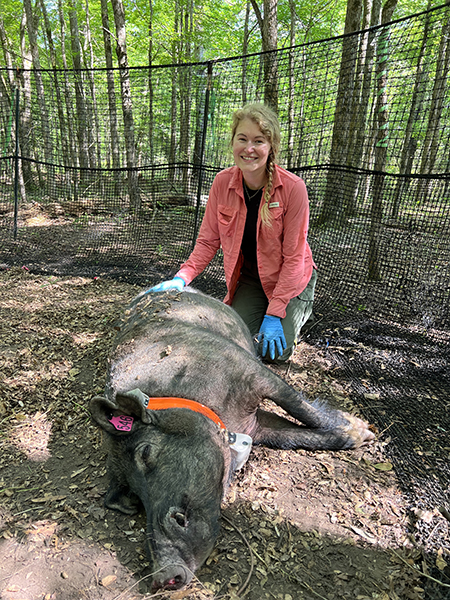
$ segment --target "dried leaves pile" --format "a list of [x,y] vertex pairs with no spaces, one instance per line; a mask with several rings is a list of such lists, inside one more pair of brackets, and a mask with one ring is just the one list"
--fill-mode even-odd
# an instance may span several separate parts
[[[120,312],[138,290],[133,286],[111,281],[36,276],[18,269],[0,273],[0,412],[2,452],[0,459],[0,593],[3,600],[62,599],[128,600],[154,597],[144,587],[151,571],[145,555],[145,515],[132,518],[104,509],[102,500],[107,483],[100,433],[90,422],[86,407],[90,398],[103,390],[107,356]],[[237,476],[224,503],[222,532],[214,550],[188,589],[156,595],[161,598],[200,600],[246,598],[250,600],[342,599],[423,600],[422,553],[410,542],[406,507],[391,464],[386,461],[379,441],[370,448],[352,453],[292,452],[255,448],[247,467]],[[352,410],[348,392],[333,381],[330,363],[305,344],[300,345],[288,369],[279,370],[289,383],[312,397],[325,396],[344,409]],[[440,556],[442,570],[449,564],[449,556]]]

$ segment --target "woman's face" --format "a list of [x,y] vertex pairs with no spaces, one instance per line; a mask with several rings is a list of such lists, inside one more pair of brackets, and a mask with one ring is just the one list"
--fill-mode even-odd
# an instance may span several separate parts
[[262,181],[265,177],[267,160],[271,149],[271,145],[256,123],[250,119],[245,118],[238,125],[232,142],[232,146],[235,163],[242,171],[245,179],[256,180],[261,177]]

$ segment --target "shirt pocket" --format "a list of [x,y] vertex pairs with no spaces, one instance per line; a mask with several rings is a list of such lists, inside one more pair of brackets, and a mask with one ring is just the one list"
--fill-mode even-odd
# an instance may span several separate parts
[[218,205],[218,226],[221,240],[224,237],[231,237],[235,233],[238,214],[238,209],[225,205]]
[[269,226],[262,225],[261,230],[262,236],[267,239],[272,239],[281,237],[283,233],[284,223],[284,214],[283,207],[276,207],[268,210],[271,216],[271,220]]

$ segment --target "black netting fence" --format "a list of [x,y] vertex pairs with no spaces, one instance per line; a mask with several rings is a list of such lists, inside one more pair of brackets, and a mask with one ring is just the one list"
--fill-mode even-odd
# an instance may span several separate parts
[[[14,71],[0,68],[0,262],[5,269],[16,264],[43,273],[117,277],[146,287],[172,275],[190,254],[215,173],[232,163],[229,141],[230,113],[249,101],[264,100],[278,107],[283,142],[279,163],[303,177],[308,187],[311,208],[310,243],[319,271],[316,305],[316,324],[307,339],[328,350],[336,363],[335,375],[349,382],[363,414],[391,439],[387,447],[411,504],[435,512],[432,521],[415,524],[416,539],[431,553],[450,546],[448,523],[437,515],[450,509],[450,368],[450,76],[450,5],[358,33],[268,53],[195,64],[123,69]],[[220,298],[225,292],[219,255],[194,285]],[[427,580],[429,598],[445,597],[446,588]]]

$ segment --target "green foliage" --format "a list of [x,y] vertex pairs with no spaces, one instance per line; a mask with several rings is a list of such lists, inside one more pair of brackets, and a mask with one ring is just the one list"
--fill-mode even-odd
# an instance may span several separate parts
[[[150,22],[152,31],[152,64],[159,65],[210,60],[242,54],[246,0],[124,0],[129,66],[140,66],[148,64]],[[346,9],[346,0],[294,0],[296,18],[292,24],[291,6],[289,0],[278,0],[278,47],[290,46],[290,31],[293,26],[295,33],[295,43],[300,44],[340,35],[343,31]],[[58,10],[59,2],[63,12],[65,44],[68,66],[72,68],[69,16],[70,7],[73,6],[77,17],[83,56],[81,61],[86,68],[91,66],[87,42],[88,32],[93,46],[94,67],[105,67],[100,0],[73,0],[61,3],[57,0],[44,0],[57,60],[57,66],[62,67],[62,45],[63,37]],[[4,0],[2,7],[2,16],[11,54],[15,67],[31,67],[21,51],[20,32],[24,4],[19,0]],[[37,34],[42,68],[51,68],[50,51],[40,2],[32,2],[35,18],[39,25]],[[400,4],[393,18],[398,18],[440,4],[440,0],[410,0]],[[253,10],[250,9],[248,53],[261,52],[261,33]],[[115,30],[111,2],[108,1],[110,29],[115,43]],[[89,14],[88,22],[86,6]]]
[[[246,0],[211,0],[207,2],[203,0],[124,0],[128,54],[130,66],[148,65],[149,25],[152,18],[153,64],[166,64],[207,60],[242,54]],[[311,0],[304,2],[295,0],[295,43],[303,43],[338,35],[343,32],[346,4],[344,0]],[[95,67],[104,67],[104,55],[100,0],[74,0],[68,3],[63,2],[62,7],[65,26],[65,41],[68,64],[71,68],[69,10],[72,4],[77,15],[81,46],[84,50],[82,59],[85,66],[90,67],[85,41],[89,29],[93,47]],[[18,0],[5,0],[2,11],[4,24],[15,66],[26,67],[20,48],[20,25],[22,20],[23,4]],[[45,3],[59,68],[62,67],[62,35],[57,0]],[[289,31],[292,26],[289,0],[280,0],[278,4],[279,42],[280,47],[289,45]],[[35,17],[39,24],[38,39],[42,67],[51,67],[48,42],[44,29],[44,20],[40,6],[37,1],[34,5]],[[249,53],[259,52],[261,48],[261,35],[253,10],[250,10]],[[426,0],[404,3],[398,10],[398,16],[426,8]],[[191,24],[187,30],[181,30],[180,15],[189,15]],[[109,19],[112,34],[115,38],[114,20],[111,6],[109,2]],[[89,11],[89,25],[86,16],[86,3]]]

